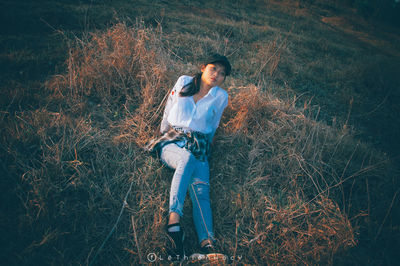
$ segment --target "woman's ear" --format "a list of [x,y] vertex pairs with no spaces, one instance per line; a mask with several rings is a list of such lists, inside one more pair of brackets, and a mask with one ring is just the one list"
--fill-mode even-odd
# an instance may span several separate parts
[[204,65],[203,63],[201,66],[201,72],[205,72],[204,71],[206,67],[205,63]]

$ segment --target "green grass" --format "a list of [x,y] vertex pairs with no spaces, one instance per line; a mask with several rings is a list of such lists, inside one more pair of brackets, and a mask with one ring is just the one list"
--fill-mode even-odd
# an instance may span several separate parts
[[[234,71],[224,85],[231,95],[231,102],[225,113],[215,141],[211,163],[213,209],[217,236],[223,251],[230,255],[243,255],[243,262],[250,264],[337,264],[393,264],[398,259],[399,219],[398,147],[399,125],[399,35],[398,28],[375,21],[367,21],[348,7],[328,1],[254,1],[250,4],[239,1],[95,1],[84,4],[73,1],[41,1],[37,2],[2,3],[0,46],[1,125],[2,213],[2,259],[7,264],[89,264],[98,251],[97,264],[138,264],[149,252],[164,253],[165,237],[162,232],[167,213],[169,182],[172,173],[139,148],[153,135],[160,121],[160,105],[165,94],[180,74],[193,74],[201,58],[211,50],[226,54],[232,62]],[[133,186],[117,229],[99,253],[99,248],[115,222],[131,182]],[[195,250],[196,241],[188,201],[183,222],[188,231],[190,252]],[[132,228],[132,221],[136,228],[137,243]]]

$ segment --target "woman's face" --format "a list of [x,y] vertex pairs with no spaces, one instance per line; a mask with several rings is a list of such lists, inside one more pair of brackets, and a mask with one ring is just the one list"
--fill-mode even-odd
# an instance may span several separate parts
[[204,66],[202,66],[201,70],[203,74],[202,75],[201,80],[203,84],[210,88],[214,87],[215,86],[220,86],[224,81],[226,76],[225,71],[225,67],[222,65],[218,63],[211,63],[213,64],[208,64]]

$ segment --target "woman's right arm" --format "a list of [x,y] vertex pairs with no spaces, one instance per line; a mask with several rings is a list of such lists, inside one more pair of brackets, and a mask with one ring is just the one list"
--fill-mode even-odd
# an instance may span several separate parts
[[177,81],[173,88],[169,94],[161,123],[160,130],[161,134],[163,134],[169,130],[170,129],[170,125],[168,121],[168,116],[172,107],[176,101],[179,93],[183,85],[183,80],[184,76],[181,76]]

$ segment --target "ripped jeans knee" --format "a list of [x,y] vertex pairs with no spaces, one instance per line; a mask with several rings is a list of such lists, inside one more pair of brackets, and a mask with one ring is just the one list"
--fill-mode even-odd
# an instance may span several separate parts
[[195,197],[195,200],[197,197],[197,200],[201,201],[206,200],[204,201],[209,201],[209,183],[207,182],[195,180],[190,186],[191,186],[192,197]]

